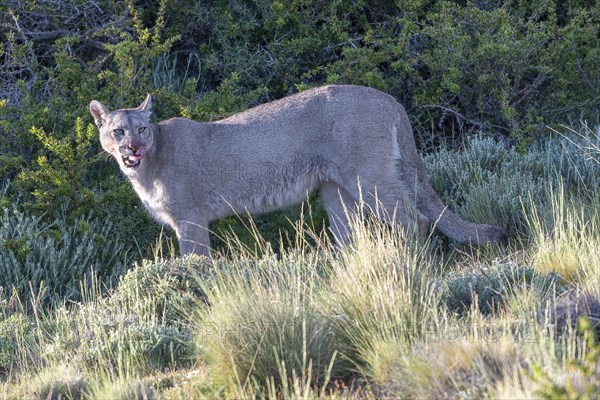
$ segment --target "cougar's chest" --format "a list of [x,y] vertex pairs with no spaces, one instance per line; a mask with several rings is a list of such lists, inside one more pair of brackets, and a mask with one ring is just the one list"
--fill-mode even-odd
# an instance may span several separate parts
[[154,182],[147,184],[143,184],[138,181],[132,179],[131,182],[135,191],[138,195],[144,206],[155,219],[162,223],[172,226],[174,226],[174,220],[171,208],[168,194],[165,189],[164,185],[160,182]]

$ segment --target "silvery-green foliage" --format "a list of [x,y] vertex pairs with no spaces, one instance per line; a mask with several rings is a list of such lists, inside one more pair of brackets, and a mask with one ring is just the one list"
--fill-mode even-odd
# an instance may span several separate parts
[[519,289],[531,288],[540,302],[557,293],[564,293],[568,288],[557,273],[539,273],[533,268],[512,263],[495,263],[484,269],[471,270],[451,273],[442,283],[442,299],[450,312],[457,313],[467,312],[476,303],[479,311],[487,316],[505,306],[511,295],[515,294]]
[[48,223],[41,216],[33,216],[21,211],[15,205],[2,209],[0,216],[0,287],[5,294],[16,292],[22,300],[30,297],[33,291],[38,301],[44,304],[57,304],[67,300],[80,300],[81,290],[89,286],[94,279],[109,285],[124,270],[127,250],[119,239],[114,234],[111,222],[80,218],[69,224],[65,214]]
[[533,203],[541,214],[546,214],[551,193],[562,185],[566,193],[581,196],[590,196],[589,188],[596,188],[600,186],[600,165],[598,161],[599,155],[589,151],[590,144],[599,144],[599,137],[570,136],[551,138],[532,145],[524,155],[520,154],[516,149],[507,147],[489,138],[477,138],[472,140],[465,149],[460,151],[444,150],[424,157],[431,183],[450,208],[458,212],[464,217],[473,221],[504,226],[513,234],[525,233],[526,227],[524,209],[528,210]]
[[[122,373],[124,366],[145,370],[164,369],[189,362],[192,350],[190,328],[186,322],[188,314],[198,306],[197,294],[199,289],[190,275],[195,261],[189,258],[176,260],[146,261],[121,275],[113,291],[104,292],[95,284],[84,293],[81,303],[62,305],[43,315],[38,326],[33,317],[27,318],[20,311],[4,319],[0,312],[0,378],[4,371],[14,371],[28,367],[24,364],[31,359],[43,366],[66,362],[82,371],[102,369],[110,373]],[[26,343],[29,352],[23,352],[19,343]]]

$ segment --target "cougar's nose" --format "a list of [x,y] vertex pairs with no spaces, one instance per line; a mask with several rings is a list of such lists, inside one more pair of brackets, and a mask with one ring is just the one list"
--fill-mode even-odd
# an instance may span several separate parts
[[129,147],[133,152],[136,155],[142,146],[141,140],[134,138],[133,139],[129,145]]
[[131,143],[129,147],[133,155],[137,157],[143,157],[145,152],[145,148],[143,144],[139,143]]

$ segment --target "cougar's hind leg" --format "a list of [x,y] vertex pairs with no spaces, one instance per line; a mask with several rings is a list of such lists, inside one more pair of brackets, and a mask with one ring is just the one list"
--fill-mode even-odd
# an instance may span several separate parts
[[371,191],[366,197],[365,201],[377,216],[377,217],[393,226],[397,230],[403,229],[412,234],[413,233],[421,238],[426,237],[428,229],[429,221],[427,217],[419,212],[415,204],[414,200],[410,198],[410,193],[398,190],[388,190],[384,193],[377,190]]
[[326,183],[320,186],[320,194],[321,200],[328,215],[331,230],[334,235],[337,245],[340,246],[347,244],[350,237],[352,220],[356,214],[357,200],[350,195],[346,190],[334,183]]
[[[409,232],[413,232],[420,238],[424,239],[427,235],[429,224],[429,219],[418,210],[414,193],[414,189],[411,188],[391,173],[382,173],[377,176],[370,176],[362,180],[360,191],[362,195],[362,199],[372,213],[382,220],[390,224],[396,229],[403,228]],[[358,185],[355,190],[359,190]]]

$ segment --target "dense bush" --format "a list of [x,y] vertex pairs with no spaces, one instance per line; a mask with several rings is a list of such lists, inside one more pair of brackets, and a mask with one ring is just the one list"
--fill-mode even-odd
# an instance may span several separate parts
[[429,141],[441,134],[451,136],[471,131],[500,134],[520,139],[542,134],[545,123],[565,122],[565,116],[597,115],[599,81],[598,24],[600,15],[593,1],[558,2],[547,0],[530,4],[518,1],[500,2],[471,2],[410,0],[406,1],[319,2],[298,0],[290,2],[244,2],[234,1],[192,5],[188,8],[180,2],[169,7],[169,16],[183,39],[174,45],[183,52],[197,52],[202,89],[212,90],[216,84],[235,74],[241,78],[238,84],[245,92],[261,86],[267,86],[269,97],[280,97],[296,90],[325,83],[353,83],[377,87],[392,94],[407,106],[420,136]]

